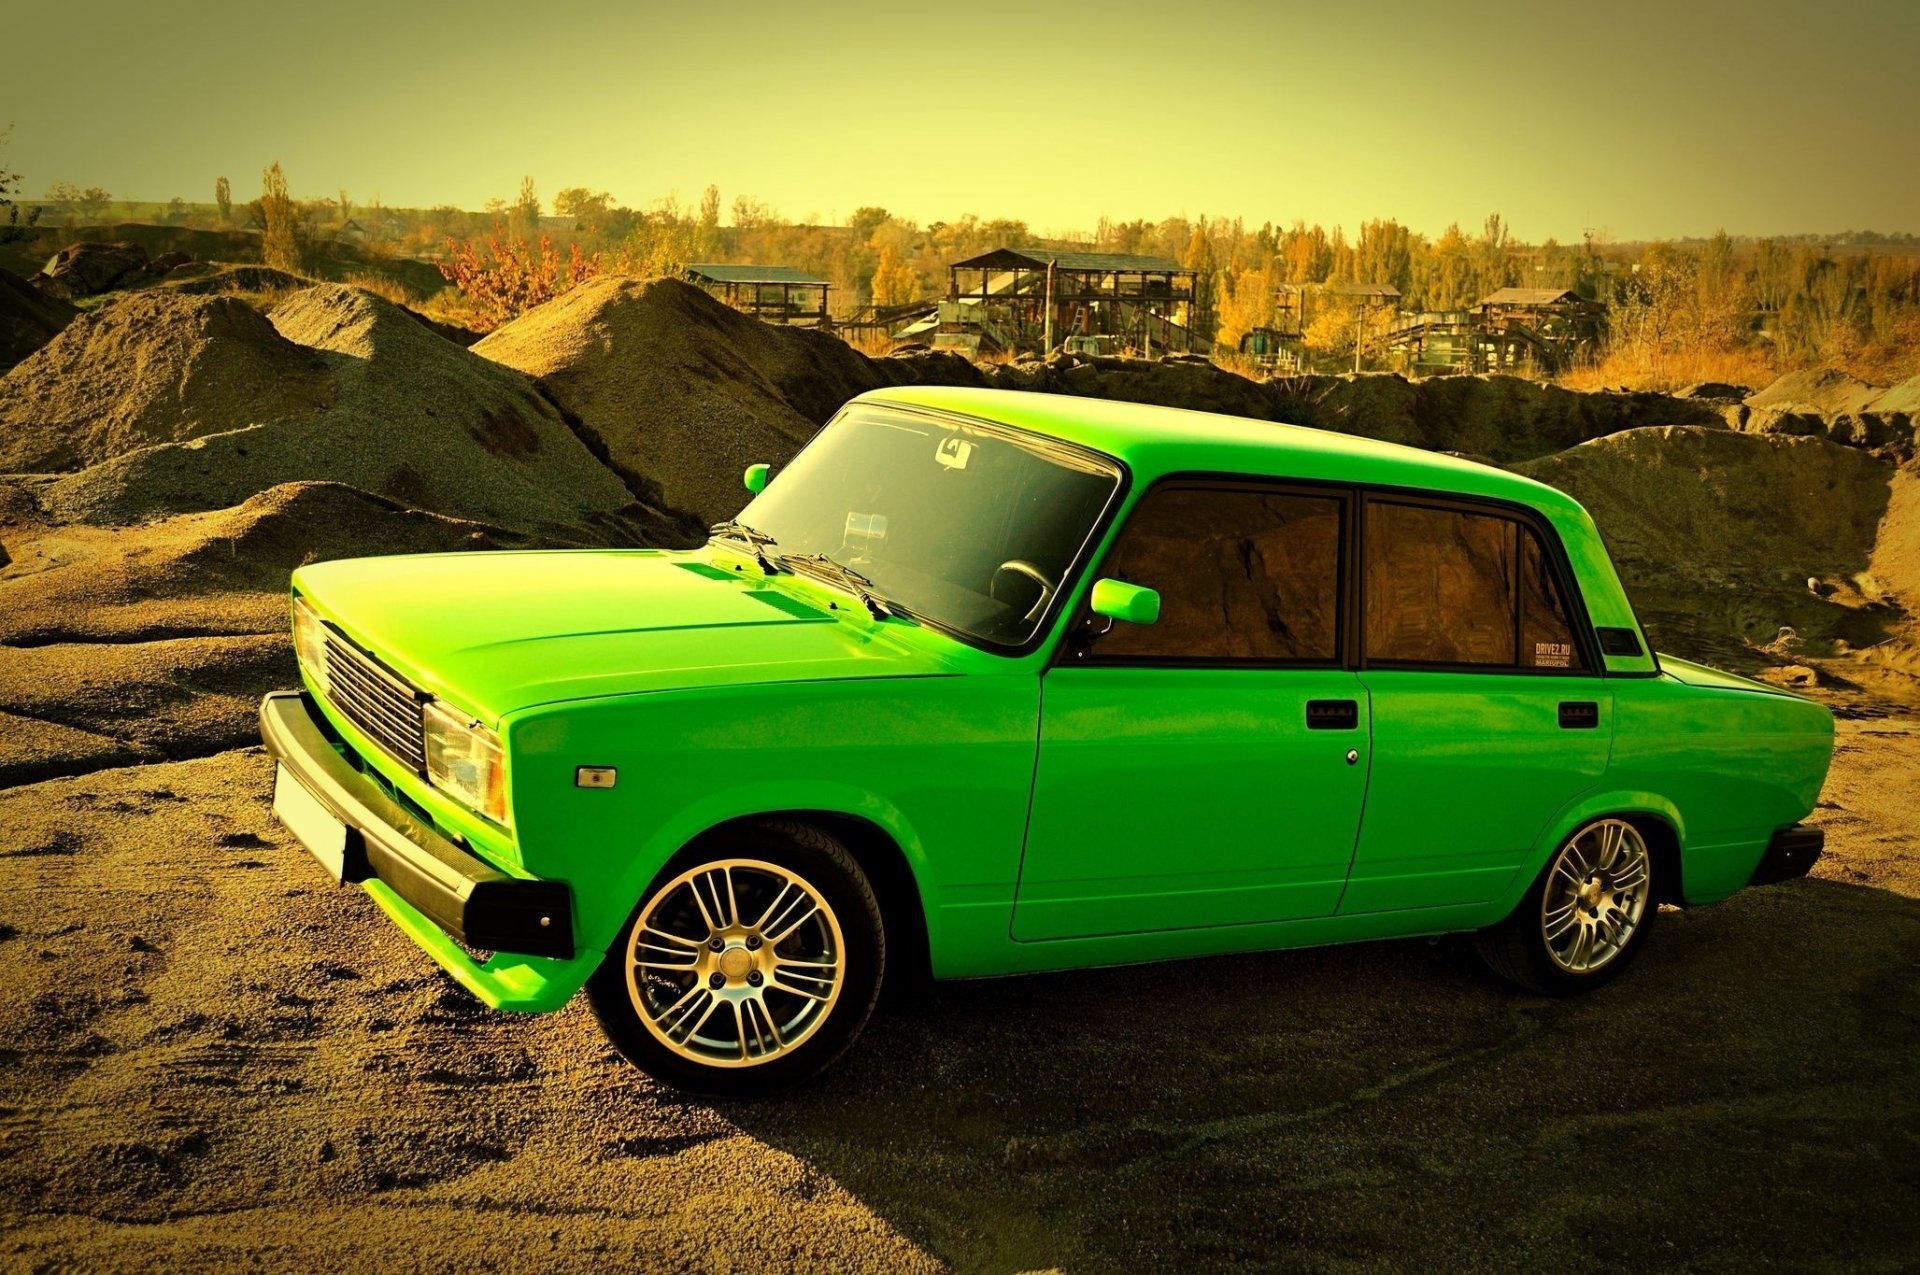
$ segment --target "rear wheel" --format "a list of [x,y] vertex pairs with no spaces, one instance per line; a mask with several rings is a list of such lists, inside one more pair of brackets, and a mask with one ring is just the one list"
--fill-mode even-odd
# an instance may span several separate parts
[[769,822],[733,828],[682,853],[656,879],[603,964],[588,983],[589,1000],[604,1031],[630,1062],[676,1087],[702,1093],[744,1096],[777,1092],[815,1076],[849,1047],[871,1013],[884,972],[884,939],[876,895],[845,846],[815,827]]
[[1642,832],[1623,818],[1601,818],[1582,827],[1558,850],[1510,917],[1477,936],[1477,950],[1494,973],[1525,989],[1549,995],[1567,995],[1595,988],[1619,974],[1637,953],[1657,915],[1650,850]]

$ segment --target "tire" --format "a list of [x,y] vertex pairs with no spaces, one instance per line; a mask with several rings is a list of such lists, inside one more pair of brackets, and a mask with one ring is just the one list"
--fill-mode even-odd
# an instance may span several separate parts
[[1476,936],[1476,951],[1495,975],[1527,991],[1554,996],[1579,994],[1603,985],[1622,973],[1640,951],[1658,915],[1651,848],[1637,827],[1620,818],[1601,818],[1582,826],[1560,846],[1509,917]]
[[587,986],[588,1002],[607,1037],[632,1064],[679,1090],[719,1097],[768,1097],[815,1078],[849,1048],[871,1015],[885,972],[885,937],[875,892],[856,861],[841,842],[809,824],[770,821],[734,826],[682,850],[656,877]]

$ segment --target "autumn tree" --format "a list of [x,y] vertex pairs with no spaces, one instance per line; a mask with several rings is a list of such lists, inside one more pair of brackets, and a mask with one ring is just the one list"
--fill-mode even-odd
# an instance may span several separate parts
[[495,232],[484,244],[447,242],[448,260],[437,265],[441,275],[456,287],[474,312],[475,321],[487,330],[561,294],[601,271],[597,258],[586,256],[572,243],[565,254],[558,252],[544,234],[536,241]]
[[303,268],[302,228],[298,211],[279,163],[275,162],[263,172],[262,196],[258,203],[259,215],[263,225],[261,248],[263,262],[270,267],[297,273]]
[[881,248],[872,279],[872,293],[874,304],[884,307],[902,304],[915,299],[919,286],[919,275],[902,257],[893,245],[887,244]]
[[231,188],[228,178],[223,175],[217,178],[215,186],[215,200],[218,210],[219,219],[223,225],[232,223],[232,209]]

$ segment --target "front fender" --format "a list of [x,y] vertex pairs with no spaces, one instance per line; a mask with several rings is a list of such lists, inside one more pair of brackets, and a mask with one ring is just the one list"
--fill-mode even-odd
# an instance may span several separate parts
[[[687,844],[728,823],[747,818],[805,814],[843,816],[864,821],[881,829],[902,850],[917,888],[931,938],[938,921],[937,880],[923,840],[908,816],[889,800],[874,792],[847,784],[764,780],[713,790],[678,811],[655,829],[611,886],[618,898],[627,900],[622,923],[665,864]],[[597,945],[603,955],[619,930],[616,924]]]

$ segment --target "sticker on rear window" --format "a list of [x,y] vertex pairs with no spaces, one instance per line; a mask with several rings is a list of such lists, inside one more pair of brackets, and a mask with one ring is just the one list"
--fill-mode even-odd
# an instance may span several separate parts
[[1557,642],[1535,642],[1534,647],[1534,666],[1548,668],[1570,668],[1572,663],[1572,649],[1570,644]]

